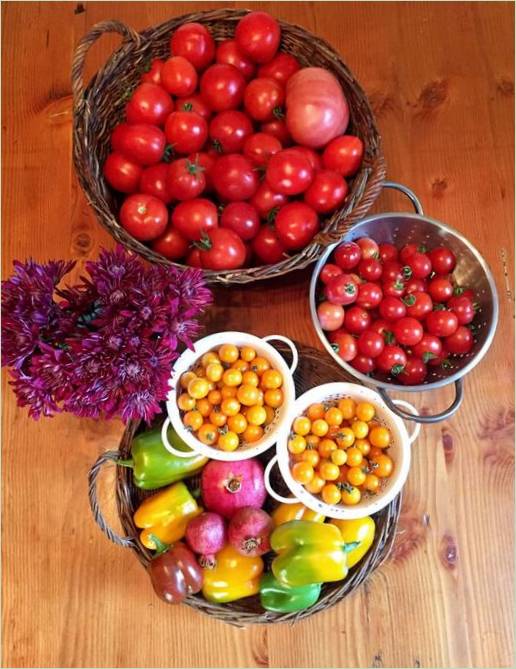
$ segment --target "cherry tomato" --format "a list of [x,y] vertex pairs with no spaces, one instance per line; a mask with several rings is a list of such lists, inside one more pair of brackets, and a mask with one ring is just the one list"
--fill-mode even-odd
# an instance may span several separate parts
[[284,194],[278,193],[271,189],[269,185],[264,181],[259,186],[256,192],[250,200],[250,204],[256,208],[259,214],[262,219],[268,219],[272,212],[278,209],[288,202],[288,198]]
[[275,219],[275,226],[278,237],[285,248],[289,250],[298,250],[303,248],[309,244],[320,228],[319,219],[313,208],[302,202],[295,201],[287,204],[280,208]]
[[450,281],[444,277],[437,276],[429,281],[427,289],[429,294],[434,301],[435,302],[447,302],[453,295],[453,287]]
[[367,237],[363,237],[355,241],[361,249],[363,259],[368,258],[379,258],[379,248],[377,243],[372,239]]
[[432,269],[438,274],[449,274],[454,270],[456,263],[456,257],[450,249],[440,246],[442,247],[437,247],[428,253],[432,265]]
[[418,246],[412,243],[411,244],[407,244],[403,246],[400,250],[399,255],[399,259],[401,263],[406,264],[411,256],[418,251]]
[[213,61],[215,54],[215,43],[213,37],[205,26],[199,23],[185,23],[175,30],[170,41],[170,52],[175,56],[180,56],[188,60],[196,70],[200,71],[204,69]]
[[214,228],[202,237],[200,244],[200,257],[203,268],[214,270],[224,270],[241,268],[244,263],[246,255],[246,249],[244,244],[240,237],[233,231],[225,228]]
[[377,284],[371,282],[367,282],[358,286],[358,293],[356,301],[357,305],[365,309],[374,309],[382,302],[383,296],[381,287]]
[[457,329],[459,324],[458,319],[455,313],[444,309],[436,309],[426,316],[425,322],[428,332],[439,337],[447,337],[453,334]]
[[282,106],[285,101],[285,91],[283,86],[278,82],[273,79],[263,78],[257,78],[252,80],[248,83],[244,93],[244,107],[248,115],[257,121],[264,122],[271,121],[278,115],[282,113]]
[[363,258],[358,266],[358,273],[360,277],[367,281],[375,281],[379,280],[382,275],[382,265],[379,260],[372,257],[368,258]]
[[324,293],[327,300],[335,304],[346,305],[350,304],[356,301],[359,292],[359,288],[355,282],[351,279],[349,274],[341,274],[329,282],[325,287]]
[[263,167],[266,166],[271,156],[281,151],[282,146],[278,139],[265,133],[256,133],[250,135],[245,139],[243,147],[243,154],[255,165]]
[[402,372],[399,373],[397,377],[402,384],[407,385],[418,385],[424,382],[427,375],[427,368],[425,363],[418,357],[411,357],[409,356]]
[[348,362],[354,359],[358,352],[356,339],[351,335],[342,331],[332,332],[332,336],[329,338],[333,348],[336,352],[344,361]]
[[386,296],[379,305],[379,312],[381,317],[389,321],[399,319],[404,317],[406,313],[406,308],[404,303],[399,299],[394,297]]
[[237,201],[246,200],[252,197],[255,193],[258,187],[259,183],[258,175],[250,161],[241,154],[227,154],[218,159],[212,173],[212,179],[214,187],[218,194],[223,200],[232,201]]
[[172,222],[176,229],[187,239],[193,241],[199,241],[203,234],[218,226],[218,221],[217,209],[213,202],[200,198],[179,202],[172,214]]
[[426,254],[417,251],[410,256],[406,263],[412,272],[411,276],[415,278],[424,279],[431,273],[432,269],[432,265],[429,258]]
[[[312,182],[305,192],[304,197],[305,202],[313,208],[317,213],[328,213],[333,211],[339,207],[343,202],[348,192],[348,187],[346,182],[341,175],[336,172],[325,170],[320,170],[315,175]],[[289,149],[293,151],[298,149]]]
[[385,320],[381,319],[377,319],[372,322],[368,329],[381,335],[385,338],[385,332],[389,332],[392,325]]
[[441,356],[443,348],[440,338],[434,335],[424,333],[420,341],[412,347],[412,351],[413,355],[421,359],[426,363],[435,358],[439,358]]
[[266,175],[266,179],[271,188],[278,192],[288,195],[295,195],[301,193],[306,190],[312,181],[313,177],[313,171],[308,159],[298,152],[292,149],[286,149],[275,154],[271,157],[267,166]]
[[448,300],[447,307],[455,313],[458,319],[459,325],[467,325],[475,318],[475,309],[473,303],[470,298],[463,295],[455,296]]
[[359,334],[368,329],[371,323],[371,317],[368,311],[358,306],[353,306],[346,310],[344,321],[345,330],[352,334]]
[[157,198],[144,194],[134,194],[128,196],[124,201],[120,210],[120,223],[132,236],[141,241],[149,241],[158,238],[164,231],[168,222],[168,212],[166,207],[162,201]]
[[457,355],[469,353],[472,348],[474,343],[472,334],[470,329],[463,325],[459,325],[453,334],[452,334],[444,338],[444,345],[448,352]]
[[319,171],[323,169],[322,160],[320,155],[314,149],[307,147],[298,145],[294,145],[290,149],[300,153],[307,158],[314,172],[314,174]]
[[192,112],[198,114],[207,121],[208,121],[212,114],[211,111],[199,94],[195,94],[187,97],[177,99],[176,104],[176,111]]
[[359,353],[367,357],[374,358],[378,357],[383,352],[385,345],[382,335],[372,331],[366,330],[360,334],[357,344]]
[[320,280],[325,284],[329,283],[332,279],[344,273],[341,268],[336,265],[331,263],[327,263],[322,269],[319,276]]
[[111,187],[120,192],[127,193],[133,193],[138,190],[142,174],[142,167],[135,162],[128,160],[125,156],[120,153],[115,152],[109,154],[104,164],[103,173],[106,180]]
[[161,200],[166,204],[168,204],[173,200],[172,196],[168,190],[167,183],[167,177],[169,169],[169,165],[166,163],[159,163],[159,164],[151,166],[143,170],[140,181],[139,192],[154,196]]
[[225,64],[233,66],[240,71],[246,80],[252,79],[255,73],[256,68],[252,60],[243,54],[239,48],[235,40],[225,40],[219,44],[216,53],[216,63]]
[[152,83],[157,85],[161,85],[161,71],[164,61],[158,58],[152,61],[147,71],[141,76],[141,81],[147,83]]
[[401,265],[398,261],[394,260],[388,260],[383,263],[382,278],[383,282],[403,282],[404,278]]
[[457,285],[454,289],[454,296],[462,296],[467,297],[471,300],[473,301],[475,297],[475,294],[472,289],[465,289],[462,287]]
[[411,277],[405,283],[405,290],[406,294],[421,292],[426,292],[427,288],[427,284],[425,280]]
[[276,80],[284,86],[290,77],[301,68],[299,61],[289,53],[279,52],[274,58],[265,65],[262,65],[258,70],[258,77],[264,77],[271,78]]
[[288,131],[285,121],[282,119],[277,119],[261,124],[260,129],[261,133],[269,134],[277,138],[281,143],[283,147],[289,146],[293,142]]
[[397,248],[393,244],[387,243],[380,243],[379,246],[379,257],[383,264],[388,261],[397,261],[398,257],[398,252]]
[[127,122],[131,124],[140,124],[163,125],[167,117],[174,110],[174,104],[169,94],[160,86],[150,83],[141,83],[135,90],[132,95],[130,100],[125,109]]
[[408,294],[402,299],[406,307],[406,312],[409,317],[415,318],[421,320],[433,310],[433,303],[431,297],[425,292],[417,292]]
[[136,124],[130,125],[125,123],[121,123],[114,128],[111,137],[111,142],[114,152],[121,153],[128,159],[140,165],[151,165],[159,162],[162,158],[164,152],[166,139],[164,133],[156,126],[145,124]]
[[344,270],[347,271],[356,267],[359,263],[362,257],[362,249],[354,242],[345,242],[337,247],[334,253],[334,259],[336,264]]
[[174,200],[190,200],[196,197],[202,193],[205,187],[205,178],[201,167],[194,163],[190,162],[186,157],[175,161],[170,164],[167,175],[166,186],[168,192]]
[[198,78],[197,73],[193,65],[185,58],[181,56],[171,56],[163,65],[161,71],[161,84],[166,91],[174,96],[183,97],[193,94],[197,86]]
[[423,336],[423,327],[418,319],[408,317],[402,317],[393,324],[393,332],[398,343],[405,346],[413,346],[419,343]]
[[324,301],[319,304],[317,309],[318,319],[323,330],[330,331],[338,330],[343,325],[344,319],[344,310],[342,306],[337,304],[334,304],[328,301]]
[[185,264],[189,266],[198,268],[202,268],[200,257],[200,249],[196,248],[190,251],[185,260]]
[[218,152],[225,153],[237,153],[242,151],[246,138],[252,134],[253,130],[252,124],[248,116],[242,112],[234,110],[228,110],[217,114],[211,121],[209,127],[209,135],[214,147]]
[[244,77],[240,70],[231,65],[223,64],[216,64],[209,67],[201,77],[200,86],[201,95],[210,108],[215,111],[223,111],[238,108],[242,101],[244,93],[246,82]]
[[187,253],[189,245],[188,240],[181,235],[174,227],[169,226],[162,235],[151,243],[151,247],[155,252],[160,254],[166,258],[172,260],[178,260],[184,257]]
[[206,120],[201,116],[195,112],[181,111],[174,111],[167,119],[165,126],[165,133],[167,140],[172,146],[175,152],[181,154],[187,154],[199,151],[205,143],[208,136],[208,128]]
[[407,360],[405,352],[398,346],[387,344],[382,352],[375,360],[377,368],[381,371],[387,374],[391,374],[395,375],[400,372],[405,365]]
[[373,359],[367,356],[365,356],[359,353],[350,363],[356,370],[363,374],[368,374],[374,371],[375,367],[375,363]]
[[372,468],[373,472],[377,477],[382,478],[386,478],[390,476],[393,470],[393,461],[389,456],[382,453],[370,461]]
[[402,297],[405,292],[405,286],[404,282],[398,279],[394,281],[392,280],[387,281],[382,284],[382,290],[384,295],[392,297]]
[[254,62],[261,64],[267,63],[273,59],[278,49],[280,41],[280,27],[277,21],[267,13],[260,11],[252,11],[241,19],[236,26],[235,35],[235,39],[240,50]]
[[276,264],[285,258],[285,248],[279,239],[274,229],[268,225],[263,225],[252,242],[252,247],[254,252],[260,261],[265,264]]
[[330,141],[324,150],[323,155],[323,163],[326,168],[332,170],[339,172],[342,176],[347,177],[354,175],[358,170],[362,162],[364,147],[362,140],[360,138],[350,135],[343,135]]
[[258,212],[255,207],[246,202],[232,202],[225,207],[221,215],[220,224],[222,228],[227,228],[233,230],[243,241],[248,241],[254,238],[258,232],[260,227],[260,220]]
[[211,172],[217,160],[217,156],[211,153],[203,152],[195,152],[188,155],[188,160],[192,163],[196,164],[203,169],[203,173],[205,178],[205,191],[209,192],[213,190],[213,186],[211,178]]

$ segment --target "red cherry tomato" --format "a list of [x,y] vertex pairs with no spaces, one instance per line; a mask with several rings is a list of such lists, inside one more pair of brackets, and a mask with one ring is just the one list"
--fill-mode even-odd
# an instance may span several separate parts
[[423,327],[418,319],[408,317],[402,317],[393,324],[393,333],[398,343],[404,346],[413,346],[419,343],[423,336]]
[[150,83],[158,85],[161,85],[161,71],[164,61],[158,58],[153,60],[152,61],[148,70],[141,76],[141,81],[145,83]]
[[362,249],[354,242],[345,242],[337,247],[334,253],[334,259],[336,264],[344,270],[347,271],[356,267],[359,263],[362,257]]
[[335,352],[345,361],[348,362],[352,361],[356,356],[358,351],[356,339],[351,335],[338,330],[337,332],[333,332],[329,339]]
[[169,93],[178,97],[184,97],[193,94],[197,86],[198,78],[197,73],[193,65],[183,57],[179,56],[172,56],[163,65],[161,71],[161,83],[164,89]]
[[453,295],[453,287],[450,281],[444,277],[439,276],[430,280],[428,284],[427,290],[434,302],[447,302]]
[[[321,170],[316,173],[311,184],[304,193],[304,200],[309,205],[318,213],[328,213],[334,211],[343,203],[348,191],[348,187],[346,182],[340,174],[327,170]],[[297,150],[295,149],[288,149],[291,151]]]
[[357,344],[359,353],[367,357],[376,358],[383,352],[385,345],[382,335],[370,330],[366,330],[360,334]]
[[405,281],[405,290],[406,294],[409,294],[419,292],[426,292],[427,288],[427,284],[425,280],[412,277]]
[[257,210],[262,219],[267,219],[274,216],[278,209],[288,202],[288,198],[283,194],[277,193],[264,181],[259,186],[255,194],[251,197],[250,202]]
[[173,227],[170,225],[162,235],[151,243],[151,247],[155,252],[160,254],[166,258],[172,260],[178,260],[184,257],[188,253],[189,242]]
[[226,228],[214,228],[204,235],[199,243],[200,251],[200,257],[203,268],[213,270],[222,270],[237,269],[243,266],[247,254],[245,245],[239,236],[231,230]]
[[185,264],[189,266],[198,268],[202,268],[200,257],[200,250],[197,248],[195,248],[190,251],[185,260]]
[[243,147],[243,153],[253,164],[264,168],[268,163],[271,156],[281,151],[282,146],[279,140],[271,135],[263,133],[255,133],[246,137]]
[[382,265],[379,260],[372,257],[367,258],[363,258],[358,266],[358,273],[361,278],[367,281],[378,281],[382,275]]
[[217,156],[213,154],[205,152],[195,152],[197,153],[192,153],[188,156],[188,160],[202,168],[205,179],[205,192],[210,192],[213,190],[213,186],[211,178],[211,172],[217,160]]
[[160,86],[150,83],[142,83],[134,91],[129,102],[126,106],[126,118],[128,123],[133,124],[140,124],[163,125],[167,117],[174,110],[174,104],[169,94]]
[[385,296],[379,306],[379,312],[381,317],[389,321],[403,318],[406,313],[406,308],[404,303],[400,299],[393,297]]
[[148,241],[158,238],[164,231],[168,222],[168,212],[166,207],[162,201],[149,195],[143,194],[134,194],[128,196],[124,201],[120,210],[120,222],[122,226],[127,232],[140,241]]
[[248,241],[254,238],[258,232],[260,227],[260,219],[257,209],[247,202],[232,202],[224,208],[221,216],[220,223],[221,227],[231,229],[244,241]]
[[404,278],[401,264],[395,260],[388,260],[383,263],[382,278],[383,282],[403,282]]
[[133,193],[138,190],[140,181],[142,174],[142,167],[135,162],[128,160],[125,156],[120,153],[115,152],[109,154],[104,164],[103,173],[106,180],[111,187],[120,192],[127,193]]
[[213,37],[205,26],[199,23],[185,23],[175,30],[170,41],[170,52],[175,56],[180,56],[188,60],[196,70],[200,71],[205,69],[213,60],[215,55],[215,43]]
[[299,152],[307,158],[311,165],[315,174],[318,171],[323,169],[322,160],[320,154],[313,149],[304,146],[294,145],[291,149]]
[[241,154],[227,154],[218,159],[212,172],[212,179],[214,187],[218,194],[223,200],[230,201],[238,201],[247,200],[253,196],[258,188],[259,182],[258,175],[250,161]]
[[397,261],[398,257],[398,251],[396,247],[392,244],[388,243],[380,243],[379,246],[379,257],[383,264],[388,261]]
[[291,138],[286,125],[285,121],[281,119],[277,119],[261,125],[260,130],[263,133],[269,134],[277,138],[281,143],[283,147],[289,146],[292,142]]
[[240,71],[246,80],[252,79],[255,73],[256,69],[255,65],[252,60],[244,55],[239,48],[235,40],[225,40],[219,44],[216,53],[216,62],[220,64],[225,64],[233,66]]
[[302,202],[295,201],[287,204],[280,208],[275,219],[275,226],[278,237],[286,249],[291,250],[298,250],[303,248],[309,244],[320,228],[319,219],[313,208]]
[[424,382],[427,375],[427,368],[424,362],[419,357],[411,357],[409,356],[402,371],[398,374],[397,378],[405,385],[418,385]]
[[456,257],[450,249],[440,246],[442,247],[437,247],[428,253],[432,265],[432,269],[438,274],[449,274],[454,270],[456,263]]
[[289,53],[279,52],[272,60],[258,69],[258,77],[264,77],[271,78],[276,80],[284,86],[290,77],[301,68],[299,61]]
[[385,332],[391,332],[390,328],[393,326],[385,320],[381,319],[377,319],[371,323],[368,329],[381,335],[385,338]]
[[439,337],[447,337],[453,334],[457,329],[459,324],[457,316],[454,312],[443,309],[437,309],[426,316],[425,322],[428,332]]
[[328,301],[324,301],[319,304],[317,309],[318,319],[323,330],[328,331],[334,331],[339,329],[343,325],[345,314],[343,307],[340,305],[332,303]]
[[186,157],[172,162],[169,167],[166,184],[167,190],[173,199],[180,200],[190,200],[197,197],[203,192],[206,183],[204,174],[201,167],[197,164],[190,162]]
[[374,371],[375,367],[375,363],[373,359],[369,357],[363,355],[359,353],[350,363],[352,367],[362,374],[368,374]]
[[252,11],[241,19],[236,27],[235,34],[235,39],[240,50],[254,62],[261,64],[267,63],[273,59],[278,49],[280,41],[280,27],[277,21],[266,12],[258,11]]
[[398,279],[396,280],[390,280],[383,283],[382,288],[383,294],[387,296],[396,297],[402,297],[405,292],[405,285],[403,281]]
[[433,309],[433,303],[431,298],[426,292],[417,292],[408,294],[404,297],[403,302],[406,307],[407,316],[421,320],[425,318]]
[[121,123],[114,128],[111,137],[111,144],[114,152],[121,153],[128,159],[140,165],[145,166],[155,164],[161,160],[164,152],[166,139],[164,133],[156,126],[145,124],[129,124]]
[[443,349],[441,341],[439,337],[424,332],[422,339],[414,346],[412,348],[413,355],[422,359],[424,363],[426,363],[435,358],[439,358],[441,356]]
[[411,275],[415,278],[424,279],[431,273],[432,269],[432,265],[429,258],[426,254],[417,251],[411,255],[407,261],[407,265],[411,270]]
[[352,280],[349,274],[343,274],[336,277],[325,286],[324,292],[326,299],[335,304],[346,305],[356,302],[359,289],[356,283]]
[[332,170],[339,172],[343,177],[349,177],[353,175],[357,172],[361,165],[364,151],[364,145],[360,138],[350,135],[343,135],[330,141],[324,150],[323,155],[323,163],[326,168]]
[[459,325],[454,333],[444,338],[444,345],[449,353],[459,355],[470,353],[474,343],[473,337],[470,329],[463,325]]
[[238,108],[242,101],[246,83],[243,75],[241,71],[231,65],[223,64],[216,64],[209,67],[201,77],[200,86],[201,95],[210,108],[215,111],[223,111]]
[[405,352],[398,346],[387,344],[381,354],[375,360],[377,368],[386,374],[390,374],[394,375],[399,374],[405,365],[407,360]]
[[467,325],[475,318],[475,309],[473,303],[470,298],[463,295],[455,296],[448,300],[447,307],[455,313],[458,319],[459,325]]
[[288,195],[295,195],[304,192],[313,180],[313,171],[311,166],[307,159],[297,151],[290,149],[286,149],[275,154],[271,157],[267,166],[266,175],[266,180],[270,187],[276,191]]
[[252,242],[252,247],[254,252],[260,261],[264,264],[276,264],[285,258],[285,248],[279,239],[274,229],[268,225],[263,225]]
[[179,154],[186,154],[199,151],[205,143],[208,135],[208,128],[206,120],[198,114],[194,112],[180,111],[174,111],[167,119],[165,126],[165,133],[167,140],[172,146],[175,152]]
[[242,112],[234,110],[229,110],[220,113],[213,117],[209,126],[209,135],[214,147],[218,152],[225,153],[237,153],[242,151],[246,138],[252,134],[253,130],[252,124],[248,116]]
[[403,246],[400,250],[399,255],[399,259],[401,263],[406,264],[411,256],[418,251],[418,246],[412,243],[411,244],[407,244]]
[[475,297],[475,294],[472,289],[464,289],[463,287],[459,286],[455,286],[454,291],[454,295],[457,296],[462,296],[467,297],[471,300],[473,301]]
[[257,121],[264,122],[270,121],[274,119],[276,115],[282,113],[282,106],[285,100],[285,92],[284,88],[280,83],[273,79],[263,78],[258,78],[252,80],[248,83],[244,93],[244,107],[248,115]]
[[374,240],[370,238],[365,237],[357,240],[356,242],[361,249],[362,253],[362,258],[379,258],[379,249],[378,245]]
[[208,121],[212,114],[210,109],[199,94],[195,94],[187,97],[177,99],[176,104],[176,111],[193,112],[200,115],[207,121]]
[[356,301],[357,305],[365,309],[375,309],[382,301],[383,295],[380,285],[370,282],[362,283],[358,288],[358,293]]
[[359,306],[353,306],[346,310],[344,321],[344,326],[347,331],[352,334],[359,334],[368,329],[371,323],[371,317],[368,311]]
[[166,204],[169,204],[173,199],[167,188],[167,178],[169,167],[169,165],[165,163],[160,163],[144,169],[140,181],[140,192],[156,197],[161,200]]
[[197,198],[179,203],[174,209],[172,216],[172,222],[175,228],[187,239],[193,241],[199,241],[203,235],[218,226],[218,217],[216,205],[207,199]]
[[325,284],[329,283],[332,279],[339,275],[343,274],[343,270],[336,265],[331,263],[327,263],[322,269],[319,276],[320,280]]

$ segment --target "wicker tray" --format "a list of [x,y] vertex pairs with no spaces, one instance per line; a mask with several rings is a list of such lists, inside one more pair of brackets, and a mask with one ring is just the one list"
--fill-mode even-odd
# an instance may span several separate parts
[[[261,607],[257,596],[222,605],[213,604],[205,600],[201,594],[188,597],[185,603],[193,608],[228,623],[239,626],[258,623],[294,622],[335,605],[355,590],[387,557],[394,540],[401,504],[401,494],[390,505],[374,516],[376,533],[373,545],[363,560],[353,567],[344,581],[324,584],[319,601],[313,606],[301,612],[282,614],[266,612]],[[103,464],[129,457],[133,437],[140,429],[139,422],[132,422],[127,426],[118,451],[110,451],[100,456],[90,471],[89,480],[90,502],[94,518],[102,530],[114,543],[131,548],[145,568],[153,554],[138,541],[139,530],[134,526],[133,515],[141,500],[157,491],[143,492],[133,484],[132,471],[124,467],[118,467],[116,481],[116,496],[119,518],[126,536],[121,537],[108,527],[97,504],[96,481]],[[298,345],[300,361],[294,376],[297,395],[315,386],[332,381],[353,381],[346,373],[336,367],[329,357],[315,349]],[[277,473],[277,479],[272,478],[274,487],[282,494],[290,494]],[[264,463],[275,453],[272,448],[261,457]],[[278,504],[269,498],[266,503],[266,509],[271,510]],[[277,349],[288,356],[288,349],[278,344]]]

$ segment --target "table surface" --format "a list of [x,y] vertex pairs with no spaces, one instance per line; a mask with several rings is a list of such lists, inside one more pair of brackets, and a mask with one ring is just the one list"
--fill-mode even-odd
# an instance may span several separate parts
[[[461,410],[451,421],[424,428],[415,449],[396,542],[391,558],[356,594],[336,607],[293,627],[273,626],[238,630],[184,607],[171,608],[155,599],[146,575],[132,553],[107,542],[92,520],[87,501],[87,472],[94,459],[106,449],[116,449],[123,429],[120,422],[96,422],[65,416],[33,422],[17,406],[4,376],[3,469],[3,667],[192,667],[513,666],[513,468],[513,312],[514,10],[512,3],[295,3],[273,3],[276,16],[301,25],[335,45],[370,97],[384,141],[389,177],[413,188],[431,216],[458,228],[481,250],[494,272],[500,299],[500,323],[491,351],[466,380],[466,397]],[[71,58],[76,41],[97,21],[116,17],[138,30],[187,12],[217,7],[217,3],[10,3],[3,3],[3,278],[10,274],[12,259],[74,258],[81,264],[113,241],[97,223],[75,179],[71,158]],[[258,335],[278,332],[321,348],[310,322],[307,297],[309,269],[281,279],[244,288],[218,289],[208,330],[247,329]],[[99,68],[120,40],[112,35],[94,46],[88,59],[88,78]],[[442,408],[452,395],[447,390],[431,395],[411,394],[412,402],[428,409]],[[108,518],[116,525],[113,495],[113,469],[103,476],[102,499]],[[400,195],[384,194],[375,210],[408,210]]]

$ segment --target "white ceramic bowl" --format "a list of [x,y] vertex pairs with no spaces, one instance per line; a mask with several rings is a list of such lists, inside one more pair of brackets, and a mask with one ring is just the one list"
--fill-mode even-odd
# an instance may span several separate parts
[[[354,519],[374,514],[389,504],[400,492],[407,478],[410,465],[411,445],[417,437],[421,426],[416,422],[413,432],[409,435],[403,421],[388,408],[378,393],[365,386],[346,382],[336,382],[315,387],[301,395],[290,407],[288,419],[283,424],[278,436],[276,456],[269,461],[265,471],[265,483],[268,493],[277,500],[286,503],[302,502],[307,507],[328,517],[342,519]],[[349,397],[357,401],[367,401],[374,405],[376,412],[375,420],[385,425],[391,432],[391,444],[388,451],[394,462],[393,472],[382,491],[375,496],[365,497],[355,506],[327,505],[323,500],[307,491],[302,485],[294,480],[290,472],[290,454],[287,447],[292,424],[295,418],[302,415],[311,404],[344,398]],[[271,469],[277,461],[282,477],[294,497],[286,498],[275,492],[269,480]],[[410,404],[401,400],[395,401],[417,415],[417,410]]]
[[[181,439],[193,450],[215,460],[236,461],[255,457],[270,448],[276,442],[280,429],[290,421],[290,408],[295,400],[295,388],[292,375],[298,365],[298,353],[293,341],[280,335],[271,335],[261,338],[245,333],[228,331],[210,335],[196,342],[193,350],[186,350],[178,359],[174,365],[169,383],[171,388],[167,398],[167,409],[168,417],[164,422],[162,428],[162,440],[164,445],[170,452],[179,457],[190,457],[192,453],[177,450],[169,442],[167,436],[168,425],[171,424]],[[183,424],[177,402],[178,393],[183,391],[178,385],[182,374],[192,368],[203,354],[228,343],[234,344],[238,347],[247,346],[253,347],[259,355],[264,357],[282,374],[284,401],[281,407],[276,410],[274,420],[265,428],[263,437],[254,443],[241,446],[233,452],[228,452],[203,444]],[[282,356],[268,341],[278,340],[287,344],[291,350],[292,362],[289,367]]]

